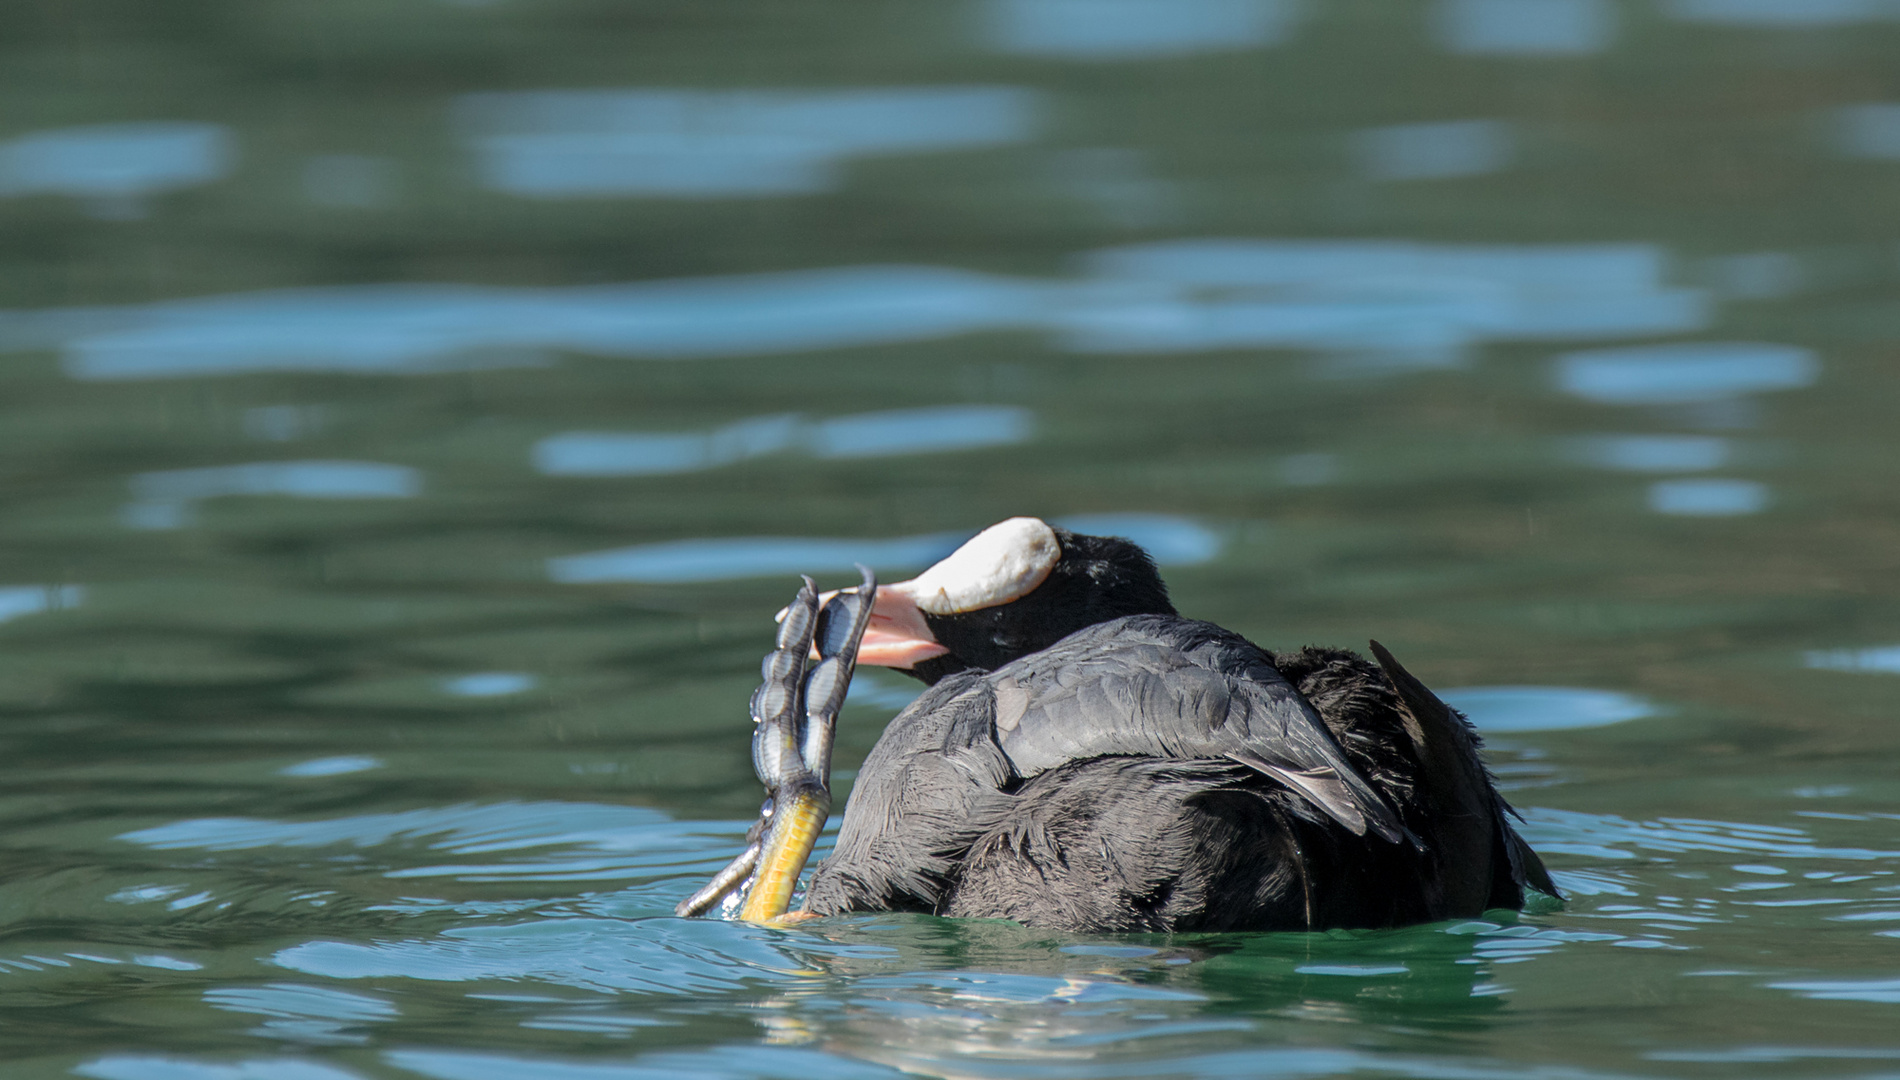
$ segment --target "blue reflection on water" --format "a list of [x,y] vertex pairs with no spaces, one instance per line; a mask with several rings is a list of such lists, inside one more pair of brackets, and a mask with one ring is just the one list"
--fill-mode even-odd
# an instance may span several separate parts
[[77,607],[83,602],[85,590],[81,585],[26,585],[0,587],[0,623],[29,615]]
[[1454,52],[1548,57],[1594,53],[1607,47],[1617,29],[1617,14],[1609,0],[1439,0],[1435,14],[1436,30],[1441,43]]
[[629,196],[706,198],[812,194],[838,186],[840,166],[853,157],[991,147],[1028,141],[1037,127],[1038,98],[1033,91],[1006,87],[914,87],[821,91],[563,90],[472,94],[457,102],[458,119],[488,187],[513,194],[538,198]]
[[1467,715],[1480,732],[1495,733],[1565,730],[1609,725],[1656,715],[1660,710],[1652,703],[1636,696],[1608,690],[1566,687],[1526,686],[1494,686],[1451,689],[1439,693],[1443,699]]
[[1037,324],[1052,294],[1048,285],[950,269],[873,266],[567,288],[530,288],[408,284],[286,290],[166,301],[133,307],[0,314],[0,348],[63,347],[65,372],[79,379],[165,378],[275,371],[335,371],[368,374],[416,374],[472,367],[545,364],[544,349],[568,349],[598,355],[664,359],[776,353],[924,339]]
[[1900,105],[1882,103],[1850,106],[1839,109],[1836,114],[1837,129],[1842,148],[1850,155],[1875,159],[1900,159]]
[[466,697],[487,697],[506,696],[521,693],[534,688],[539,682],[534,675],[516,672],[482,672],[451,678],[444,681],[444,689],[450,694]]
[[1584,399],[1614,405],[1688,404],[1715,401],[1752,393],[1796,389],[1811,385],[1818,377],[1820,366],[1812,351],[1800,347],[1768,343],[1738,342],[1666,344],[1575,352],[1558,358],[1555,378],[1560,389]]
[[278,371],[329,371],[385,375],[548,363],[549,349],[652,360],[754,355],[932,339],[974,332],[1046,328],[1081,350],[1172,351],[1273,347],[1391,356],[1426,364],[1456,362],[1471,346],[1495,339],[1583,340],[1696,330],[1711,317],[1708,293],[1664,285],[1662,250],[1648,245],[1461,247],[1397,242],[1198,240],[1096,251],[1084,261],[1092,276],[1077,281],[1027,280],[944,268],[867,266],[596,286],[533,288],[414,284],[300,289],[186,299],[115,308],[0,312],[0,349],[61,348],[65,372],[83,380],[167,378]]
[[988,0],[984,7],[985,34],[995,47],[1006,52],[1075,60],[1105,61],[1190,55],[1203,52],[1261,47],[1281,42],[1291,30],[1299,12],[1295,0]]
[[705,433],[647,433],[571,432],[549,437],[537,443],[532,453],[536,468],[544,474],[578,476],[659,475],[695,471],[788,449],[798,440],[806,425],[796,413],[748,418]]
[[951,451],[1026,442],[1033,429],[1033,412],[1013,406],[944,406],[855,414],[812,423],[793,413],[749,418],[705,433],[644,433],[568,432],[541,440],[533,449],[534,464],[543,474],[578,476],[656,475],[696,471],[802,447],[821,457],[846,458]]
[[395,1020],[401,1013],[389,1000],[325,987],[281,983],[262,986],[236,986],[210,989],[204,995],[205,1004],[217,1009],[259,1015],[269,1018],[251,1034],[313,1044],[346,1044],[367,1042],[367,1035],[351,1029],[367,1022]]
[[317,847],[344,844],[369,847],[440,835],[431,847],[456,852],[499,851],[547,845],[584,844],[607,850],[679,842],[672,828],[704,828],[673,822],[657,810],[579,803],[507,803],[468,804],[304,822],[248,818],[213,818],[191,819],[121,834],[118,839],[162,850],[191,848],[218,851],[278,846]]
[[245,495],[276,495],[315,499],[390,499],[415,497],[422,490],[422,473],[410,467],[366,462],[312,460],[308,461],[270,462],[144,473],[130,479],[135,501],[122,510],[122,520],[130,527],[142,529],[179,528],[188,521],[190,508],[196,502],[215,497]]
[[644,1053],[630,1062],[567,1059],[476,1051],[428,1050],[388,1050],[382,1058],[391,1065],[436,1080],[676,1080],[686,1077],[703,1077],[709,1080],[822,1077],[826,1080],[902,1080],[915,1074],[837,1056],[817,1049],[766,1045],[734,1045]]
[[1643,851],[1669,853],[1697,851],[1789,859],[1825,859],[1870,862],[1900,858],[1900,851],[1818,845],[1810,835],[1799,828],[1690,818],[1667,817],[1649,821],[1541,807],[1525,808],[1527,823],[1526,837],[1539,852],[1567,854],[1596,859],[1629,860],[1640,858]]
[[1808,651],[1804,657],[1806,667],[1816,669],[1852,672],[1871,672],[1891,674],[1900,674],[1900,644],[1858,649]]
[[235,157],[233,140],[227,128],[210,123],[157,122],[101,125],[50,130],[26,134],[0,144],[0,197],[37,194],[63,194],[95,199],[131,199],[212,182],[228,174]]
[[1666,287],[1662,250],[1643,244],[1522,247],[1445,246],[1391,241],[1265,241],[1229,239],[1164,242],[1098,251],[1086,263],[1105,284],[1098,303],[1079,305],[1061,319],[1073,348],[1107,351],[1185,351],[1254,347],[1288,347],[1375,354],[1420,365],[1453,363],[1484,341],[1518,339],[1586,339],[1699,329],[1709,318],[1709,300],[1703,291]]
[[363,1074],[347,1069],[300,1058],[285,1057],[206,1061],[160,1055],[110,1054],[73,1067],[73,1074],[98,1080],[363,1080]]
[[1842,25],[1900,17],[1900,10],[1884,0],[1668,0],[1664,11],[1680,20],[1776,28]]
[[573,917],[508,924],[487,924],[452,928],[430,939],[374,942],[313,941],[280,950],[269,961],[283,968],[330,978],[403,977],[427,981],[458,982],[498,979],[528,979],[591,990],[685,996],[731,991],[762,982],[798,983],[801,965],[774,944],[769,931],[742,929],[721,920],[617,919]]
[[1469,120],[1398,125],[1364,130],[1354,135],[1354,142],[1367,175],[1376,180],[1400,181],[1460,178],[1499,172],[1510,164],[1515,152],[1515,137],[1508,122],[1494,120]]
[[1819,1000],[1854,1001],[1887,1004],[1900,1004],[1900,978],[1884,979],[1814,980],[1779,982],[1766,984],[1773,988],[1794,991],[1803,997]]
[[373,756],[350,755],[320,758],[297,763],[278,770],[279,775],[294,777],[324,777],[349,774],[382,768],[385,762]]
[[809,437],[813,452],[821,457],[848,458],[956,450],[1019,443],[1028,440],[1033,426],[1033,413],[1025,408],[1002,406],[946,406],[940,407],[882,411],[835,418],[815,425]]
[[1283,481],[1293,486],[1319,486],[1335,482],[1341,474],[1342,468],[1338,455],[1325,452],[1307,452],[1285,456],[1277,462],[1276,470]]
[[302,171],[302,183],[305,194],[314,203],[338,208],[361,209],[383,206],[393,201],[398,187],[398,171],[395,162],[387,158],[354,154],[315,155],[306,162]]
[[1699,478],[1660,481],[1651,485],[1647,495],[1648,508],[1660,513],[1679,516],[1737,516],[1757,513],[1767,508],[1771,500],[1769,489],[1759,482],[1732,478]]
[[1573,440],[1569,445],[1570,452],[1581,461],[1601,468],[1637,472],[1689,472],[1713,469],[1728,463],[1733,456],[1733,447],[1729,440],[1712,436],[1677,435],[1602,435]]
[[1810,283],[1810,273],[1802,258],[1785,252],[1764,251],[1707,258],[1702,264],[1707,274],[1725,296],[1748,299],[1763,300],[1784,298],[1798,293]]
[[[973,534],[959,531],[889,539],[778,537],[706,538],[657,543],[549,559],[550,579],[569,584],[620,582],[675,584],[783,575],[849,571],[855,562],[878,568],[911,569],[929,565],[953,551]],[[1122,536],[1146,547],[1162,566],[1202,563],[1216,556],[1223,545],[1220,536],[1191,520],[1163,514],[1084,515],[1055,519],[1053,523],[1085,533]]]

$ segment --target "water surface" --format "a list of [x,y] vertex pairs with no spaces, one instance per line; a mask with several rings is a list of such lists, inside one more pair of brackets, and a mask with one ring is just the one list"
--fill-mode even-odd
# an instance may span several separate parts
[[[1900,19],[1877,0],[1004,0],[635,6],[578,1],[113,4],[90,1],[14,12],[0,65],[0,653],[0,1055],[9,1076],[181,1080],[755,1077],[1431,1077],[1451,1080],[1866,1076],[1900,1070],[1900,562],[1896,388]],[[784,932],[669,914],[735,851],[757,802],[744,705],[797,572],[846,585],[864,560],[890,579],[916,571],[986,524],[1022,512],[1139,540],[1156,553],[1180,607],[1276,647],[1382,641],[1486,731],[1491,765],[1569,901],[1380,934],[1081,936],[916,916],[866,915]],[[915,684],[875,671],[856,684],[838,739],[839,791]]]

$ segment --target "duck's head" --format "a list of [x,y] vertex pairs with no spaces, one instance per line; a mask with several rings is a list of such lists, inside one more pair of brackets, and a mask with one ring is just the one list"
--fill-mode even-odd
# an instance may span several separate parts
[[989,669],[1046,648],[1077,630],[1126,615],[1176,613],[1152,559],[1141,547],[1125,539],[1077,534],[1032,517],[1015,517],[989,527],[914,579],[878,588],[871,621],[858,653],[858,662],[895,668],[929,683],[968,668]]

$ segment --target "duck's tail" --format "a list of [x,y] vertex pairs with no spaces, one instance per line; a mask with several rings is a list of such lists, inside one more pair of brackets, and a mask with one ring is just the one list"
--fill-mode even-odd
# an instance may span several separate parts
[[1540,859],[1512,827],[1507,816],[1516,814],[1495,788],[1494,781],[1479,755],[1482,740],[1471,724],[1410,673],[1376,640],[1370,649],[1407,712],[1407,731],[1415,744],[1421,766],[1420,789],[1438,826],[1433,840],[1446,916],[1475,915],[1487,908],[1522,908],[1525,887],[1562,897]]

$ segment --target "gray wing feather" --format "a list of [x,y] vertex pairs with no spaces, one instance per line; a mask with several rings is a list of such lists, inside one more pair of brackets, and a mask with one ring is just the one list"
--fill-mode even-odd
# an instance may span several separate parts
[[1012,725],[999,715],[997,742],[1019,776],[1032,776],[1067,762],[1114,755],[1202,759],[1228,758],[1246,764],[1292,789],[1358,836],[1369,829],[1395,843],[1406,835],[1394,812],[1349,763],[1315,711],[1250,642],[1215,626],[1185,620],[1138,617],[1108,622],[1071,636],[1049,650],[1007,664],[987,676],[1002,700],[1021,702],[1022,714]]

